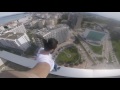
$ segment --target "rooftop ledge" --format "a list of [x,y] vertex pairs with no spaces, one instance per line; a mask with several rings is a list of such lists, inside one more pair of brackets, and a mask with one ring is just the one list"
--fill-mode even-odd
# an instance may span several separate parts
[[[112,77],[120,77],[120,69],[81,69],[73,68],[65,67],[61,67],[60,70],[56,71],[58,72],[53,71],[49,73],[51,74],[61,76],[67,77],[78,78],[97,78]],[[3,58],[4,59],[20,65],[25,67],[32,68],[38,63],[34,60],[33,60],[23,57],[4,51],[0,51],[0,58]]]

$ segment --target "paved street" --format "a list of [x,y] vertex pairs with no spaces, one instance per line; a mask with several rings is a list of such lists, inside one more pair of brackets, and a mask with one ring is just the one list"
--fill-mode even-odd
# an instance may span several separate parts
[[[110,40],[110,38],[109,33],[107,33],[103,41],[103,46],[102,55],[99,55],[93,52],[89,46],[85,41],[81,40],[82,47],[81,45],[78,45],[74,44],[78,49],[79,52],[83,60],[84,59],[85,61],[83,63],[78,65],[79,66],[74,66],[74,68],[79,68],[90,69],[88,68],[95,69],[109,69],[120,68],[119,63],[113,51],[112,44]],[[54,51],[53,55],[54,57],[54,55],[60,53],[57,51],[61,48],[70,44],[73,44],[74,39],[70,38],[74,36],[74,35],[78,35],[77,31],[76,33],[75,31],[73,35],[72,33],[74,32],[72,31],[70,31],[67,38],[68,38],[67,41],[59,45],[58,46],[56,50]],[[96,57],[103,57],[103,62],[98,61]],[[113,63],[111,64],[109,63],[109,59],[110,61],[109,55],[111,56],[112,60]],[[84,50],[85,48],[86,50],[86,51]],[[93,64],[96,63],[96,65]]]

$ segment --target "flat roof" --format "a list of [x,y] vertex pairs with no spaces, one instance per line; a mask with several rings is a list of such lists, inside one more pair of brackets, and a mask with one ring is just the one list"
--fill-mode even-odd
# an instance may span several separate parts
[[24,35],[24,33],[18,33],[14,34],[13,32],[9,32],[7,33],[6,33],[0,36],[0,38],[13,39],[17,39]]
[[88,35],[87,35],[86,39],[96,41],[101,41],[102,39],[105,35],[106,34],[101,32],[95,31],[89,31]]

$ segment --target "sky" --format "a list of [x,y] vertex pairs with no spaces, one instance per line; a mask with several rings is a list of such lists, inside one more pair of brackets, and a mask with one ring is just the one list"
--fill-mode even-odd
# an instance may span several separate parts
[[[89,12],[92,13],[97,14],[103,16],[111,18],[118,20],[120,20],[120,12]],[[24,12],[0,12],[0,17],[14,14],[22,13]]]
[[112,18],[120,21],[120,12],[89,12],[92,13],[96,14],[110,18]]
[[24,12],[0,12],[0,17],[5,16],[16,14],[22,13]]

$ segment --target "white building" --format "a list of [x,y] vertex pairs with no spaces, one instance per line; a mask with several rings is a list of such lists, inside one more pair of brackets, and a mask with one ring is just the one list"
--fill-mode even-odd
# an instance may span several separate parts
[[0,30],[4,30],[6,29],[2,26],[0,26]]
[[33,27],[38,23],[38,20],[34,20],[30,22],[30,26]]
[[45,20],[43,19],[39,19],[38,23],[38,27],[40,28],[44,28],[43,27],[45,24]]
[[[66,41],[67,39],[67,38],[69,31],[69,27],[67,26],[62,25],[59,27],[57,27],[52,30],[49,30],[39,31],[37,34],[45,38],[45,39],[54,38],[58,41],[59,45],[60,44]],[[42,41],[38,39],[34,39],[36,40],[36,44],[42,46]]]
[[55,29],[48,33],[43,36],[45,39],[54,38],[57,40],[58,40],[58,42],[59,44],[65,42],[67,38],[69,29],[68,27],[63,27]]
[[53,19],[47,19],[45,22],[46,25],[55,25],[55,20]]
[[54,25],[47,25],[46,28],[50,30],[54,28],[56,26]]
[[24,51],[29,47],[30,47],[30,40],[26,33],[17,33],[13,32],[9,32],[7,33],[6,33],[0,36],[0,47],[10,48],[17,49]]
[[23,24],[19,24],[21,25],[18,25],[7,32],[11,32],[22,33],[26,33],[26,29],[24,25]]
[[23,23],[25,23],[33,19],[31,18],[33,17],[27,16],[29,17],[25,17],[18,20],[18,22]]
[[75,13],[71,12],[73,13],[69,13],[68,20],[69,24],[71,27],[72,28],[75,30],[79,30],[81,27],[81,23],[83,18],[83,14],[81,13]]

